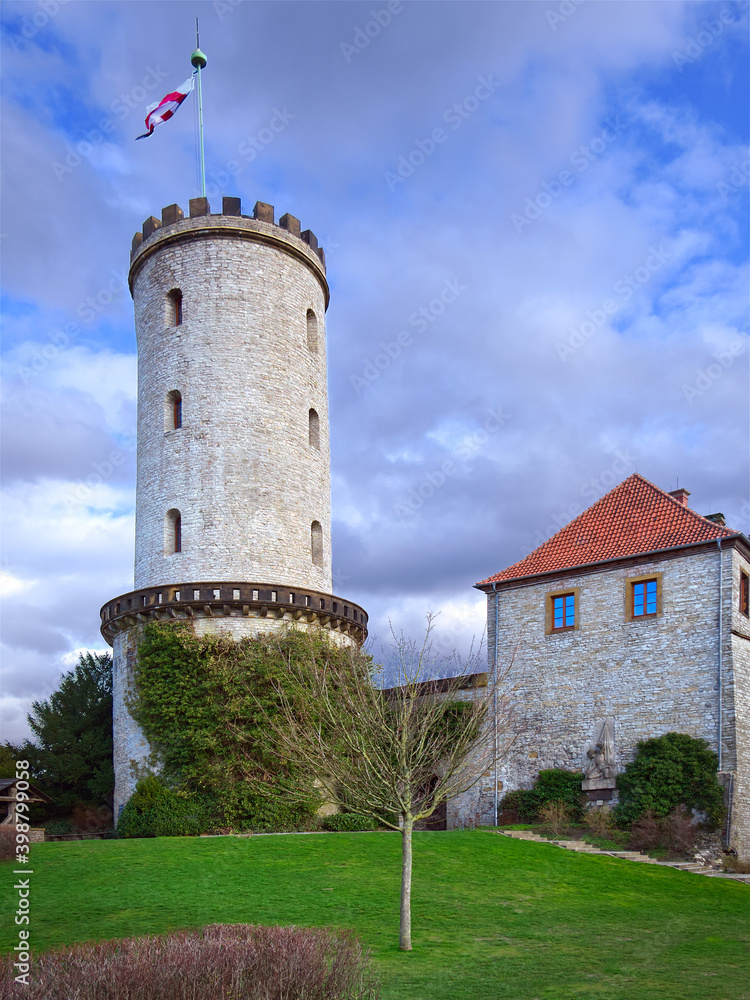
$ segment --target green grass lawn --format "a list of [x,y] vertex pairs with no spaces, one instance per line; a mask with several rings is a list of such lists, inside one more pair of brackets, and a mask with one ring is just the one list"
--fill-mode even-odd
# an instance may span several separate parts
[[[384,1000],[671,1000],[750,1000],[750,889],[745,885],[606,857],[577,854],[548,845],[512,840],[488,830],[414,834],[413,953],[398,953],[400,836],[392,833],[77,842],[34,845],[33,855],[31,940],[38,950],[88,940],[197,927],[214,922],[352,926],[373,952],[382,981]],[[10,915],[14,910],[12,863],[0,863],[2,922],[0,945],[5,952],[15,941]]]

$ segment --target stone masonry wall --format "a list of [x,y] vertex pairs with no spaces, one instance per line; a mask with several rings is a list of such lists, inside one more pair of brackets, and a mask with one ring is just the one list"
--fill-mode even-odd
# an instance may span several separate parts
[[[618,769],[632,758],[637,741],[675,730],[705,739],[718,751],[719,715],[718,668],[719,553],[715,545],[681,551],[660,558],[636,559],[575,574],[568,573],[499,590],[498,624],[499,668],[503,669],[518,644],[509,679],[526,713],[524,737],[512,759],[499,770],[505,791],[532,785],[540,769],[557,767],[579,770],[601,719],[614,717]],[[724,627],[722,772],[734,771],[737,759],[733,680],[729,635],[733,599],[729,548],[725,546],[722,597]],[[661,613],[655,618],[628,621],[625,609],[629,578],[649,575],[661,578]],[[577,591],[578,627],[574,630],[545,635],[545,612],[548,593]],[[494,594],[488,594],[488,647],[494,649]]]
[[[135,587],[156,586],[180,580],[283,580],[285,584],[331,592],[329,443],[326,375],[324,278],[319,259],[303,242],[271,225],[239,217],[203,216],[160,229],[153,240],[167,239],[172,231],[201,229],[201,237],[159,247],[149,255],[146,242],[134,259],[133,286],[139,364]],[[236,232],[268,230],[278,240],[311,257],[309,265],[279,247],[232,235]],[[171,508],[181,512],[182,552],[170,554],[166,515]],[[322,565],[313,564],[310,538],[312,521],[319,521],[323,530]],[[182,395],[182,428],[173,429],[167,395],[176,390]],[[172,325],[168,296],[172,289],[182,290],[182,325]],[[314,312],[318,329],[318,351],[308,348],[307,310]],[[320,448],[309,444],[309,409],[319,415]]]
[[741,570],[750,576],[750,561],[736,550],[733,554],[731,579],[732,587],[732,606],[730,643],[733,678],[737,752],[736,757],[736,771],[731,777],[731,821],[729,846],[735,850],[740,858],[750,860],[750,619],[741,612],[739,606],[739,583]]
[[128,711],[127,700],[132,691],[137,645],[142,629],[135,628],[115,636],[113,651],[113,757],[115,778],[114,799],[114,814],[116,823],[122,808],[132,794],[138,777],[149,769],[150,748],[142,731]]

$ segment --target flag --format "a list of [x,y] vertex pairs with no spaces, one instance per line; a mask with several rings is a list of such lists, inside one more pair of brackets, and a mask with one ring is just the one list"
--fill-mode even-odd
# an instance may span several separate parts
[[174,91],[169,93],[160,101],[148,107],[145,122],[148,131],[142,135],[138,136],[136,140],[149,136],[153,133],[155,126],[170,119],[193,88],[195,73]]

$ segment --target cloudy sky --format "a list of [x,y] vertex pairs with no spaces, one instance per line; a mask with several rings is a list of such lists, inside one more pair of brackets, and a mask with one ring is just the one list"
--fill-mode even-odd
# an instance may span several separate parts
[[222,195],[242,196],[245,212],[259,199],[300,217],[326,247],[332,296],[328,317],[335,590],[369,609],[372,633],[385,640],[389,623],[416,636],[428,610],[440,611],[440,644],[463,648],[482,627],[483,597],[471,585],[522,557],[625,476],[637,471],[666,490],[685,485],[697,512],[723,511],[731,527],[750,530],[748,471],[748,6],[733,2],[335,2],[7,2],[2,9],[2,218],[4,618],[2,707],[5,739],[21,738],[31,699],[48,696],[81,648],[102,648],[97,611],[105,601],[132,588],[136,364],[131,302],[125,284],[131,238],[146,217],[197,195],[193,112],[188,103],[149,139],[136,143],[146,107],[189,77],[195,13],[201,18],[209,194],[216,211]]

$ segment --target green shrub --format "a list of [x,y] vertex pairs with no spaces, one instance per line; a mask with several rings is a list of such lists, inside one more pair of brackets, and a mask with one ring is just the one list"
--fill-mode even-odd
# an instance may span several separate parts
[[73,828],[72,824],[69,820],[59,819],[57,820],[52,820],[44,823],[44,828],[47,834],[52,835],[65,835],[73,832]]
[[378,823],[374,818],[361,816],[354,813],[340,813],[327,816],[324,818],[322,826],[324,830],[339,832],[350,832],[374,830],[378,828]]
[[583,811],[581,783],[583,777],[581,772],[571,772],[561,769],[547,769],[539,772],[534,788],[529,790],[521,789],[507,793],[501,803],[501,820],[502,824],[531,823],[539,820],[540,810],[547,804],[553,802],[561,802],[568,811],[572,822],[580,821]]
[[518,789],[507,793],[504,797],[501,804],[501,816],[498,821],[504,824],[532,823],[536,820],[539,806],[539,800],[533,790]]
[[580,771],[572,772],[562,769],[547,769],[540,771],[534,788],[540,808],[544,805],[551,802],[561,802],[568,810],[572,821],[580,821],[583,814],[583,801],[581,784],[584,777]]
[[617,822],[630,825],[649,812],[655,817],[665,817],[683,805],[689,810],[696,809],[705,811],[712,823],[718,826],[723,816],[723,790],[717,779],[718,758],[705,740],[672,731],[660,737],[638,742],[636,756],[619,776],[617,783],[620,801],[615,811]]
[[206,826],[205,808],[201,802],[180,795],[166,786],[159,777],[152,775],[139,779],[134,793],[124,807],[117,825],[117,833],[120,838],[134,838],[168,836],[193,836],[203,832]]

